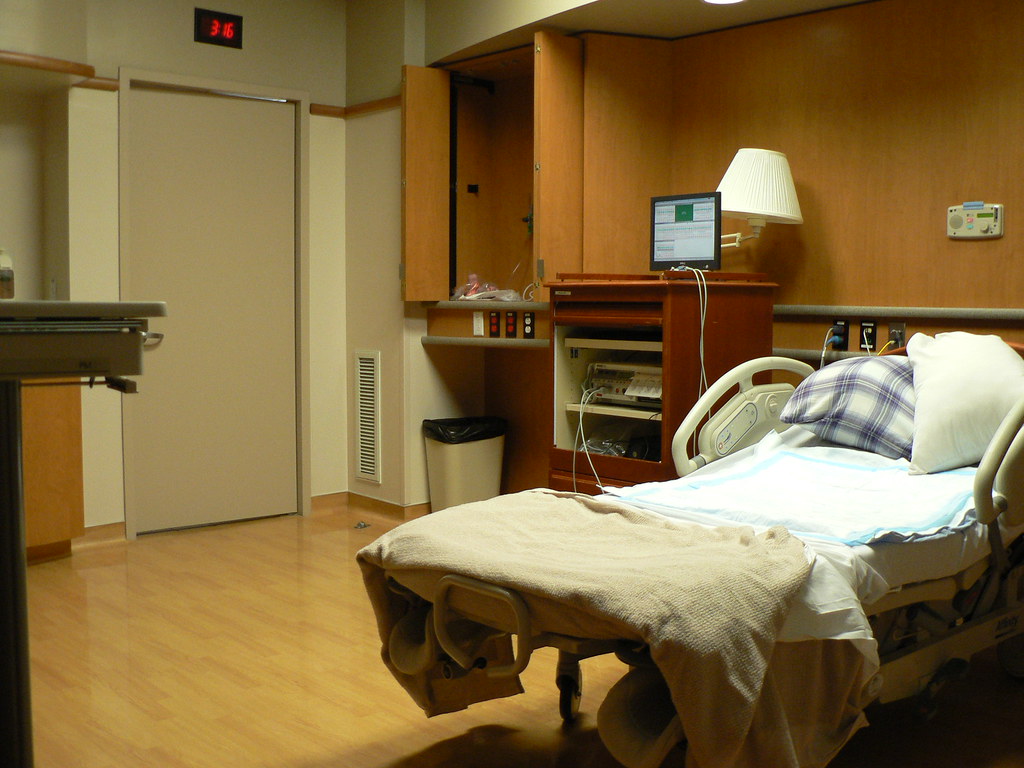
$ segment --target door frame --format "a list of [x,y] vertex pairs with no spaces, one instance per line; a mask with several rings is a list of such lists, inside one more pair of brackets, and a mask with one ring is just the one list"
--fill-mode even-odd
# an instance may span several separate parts
[[[130,96],[132,87],[158,88],[181,92],[204,93],[229,97],[279,101],[291,104],[294,110],[295,160],[294,284],[295,338],[296,510],[303,516],[311,514],[310,409],[309,350],[309,97],[306,92],[287,89],[129,68],[120,68],[118,100],[119,274],[119,290],[123,300],[125,267],[130,258],[130,185],[128,169],[131,143],[131,119]],[[134,484],[125,464],[125,538],[135,539],[137,531],[129,501],[134,493]],[[122,418],[122,450],[128,450],[124,435]]]

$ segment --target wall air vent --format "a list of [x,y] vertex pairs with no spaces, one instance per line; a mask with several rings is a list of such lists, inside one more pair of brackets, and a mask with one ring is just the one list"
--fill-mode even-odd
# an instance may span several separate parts
[[380,425],[380,351],[357,351],[355,355],[356,373],[355,377],[356,387],[355,397],[356,409],[356,455],[357,461],[356,478],[381,483],[380,466],[380,443],[379,439]]

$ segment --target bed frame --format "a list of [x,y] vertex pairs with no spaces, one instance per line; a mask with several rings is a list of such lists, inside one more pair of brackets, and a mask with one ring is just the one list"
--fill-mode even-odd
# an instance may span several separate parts
[[[981,461],[974,485],[974,503],[978,520],[987,527],[992,555],[954,575],[906,586],[865,607],[881,656],[879,703],[917,696],[918,711],[925,717],[935,713],[937,695],[947,682],[965,675],[971,655],[994,645],[1006,673],[1024,680],[1024,535],[1005,548],[1000,523],[1012,527],[1024,523],[1024,400],[1007,415]],[[445,655],[444,677],[457,677],[482,667],[488,677],[515,677],[527,667],[534,649],[550,646],[558,650],[555,680],[559,693],[559,712],[566,722],[576,718],[582,693],[581,659],[613,652],[625,663],[636,668],[651,665],[645,646],[636,642],[579,638],[536,630],[525,602],[515,591],[453,573],[439,579],[431,604],[434,637],[424,637],[422,617],[411,622],[412,633],[395,628],[389,646],[390,657],[403,672],[414,675]],[[814,369],[790,358],[768,357],[741,364],[714,383],[682,422],[673,440],[673,456],[680,475],[755,442],[772,429],[785,427],[777,418],[795,386],[787,383],[753,384],[768,372],[780,370],[805,378]],[[488,637],[516,635],[515,653],[509,663],[489,667],[478,649]],[[732,391],[736,392],[708,419],[708,412]],[[466,632],[467,618],[479,635],[469,640]],[[696,449],[692,458],[689,451],[699,427]],[[1013,346],[1024,358],[1024,345]],[[481,626],[491,628],[482,637]]]

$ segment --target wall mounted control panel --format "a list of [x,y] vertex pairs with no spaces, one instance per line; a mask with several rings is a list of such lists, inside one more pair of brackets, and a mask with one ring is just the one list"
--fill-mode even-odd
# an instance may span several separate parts
[[949,207],[947,211],[947,234],[950,238],[959,239],[974,239],[997,238],[1003,236],[1003,204],[991,204],[980,201],[975,201]]

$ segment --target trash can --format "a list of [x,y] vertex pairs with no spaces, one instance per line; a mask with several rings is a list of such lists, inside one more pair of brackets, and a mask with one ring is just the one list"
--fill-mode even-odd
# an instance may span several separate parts
[[436,511],[459,504],[493,497],[500,493],[502,462],[506,420],[496,417],[466,417],[460,418],[427,419],[423,421],[429,489],[432,511]]

